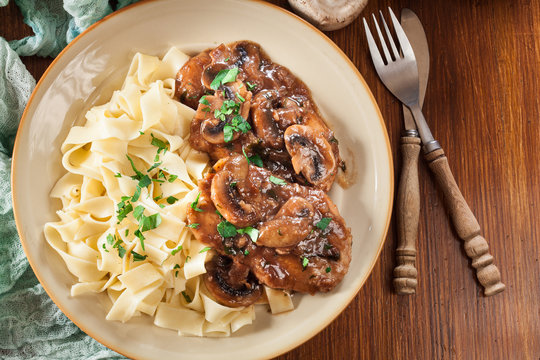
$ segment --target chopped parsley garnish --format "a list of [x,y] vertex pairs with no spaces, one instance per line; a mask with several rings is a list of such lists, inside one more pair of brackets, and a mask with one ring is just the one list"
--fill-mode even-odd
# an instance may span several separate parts
[[186,263],[191,259],[191,256],[188,255],[189,256],[186,256],[185,264]]
[[126,238],[129,234],[129,229],[126,229],[124,234]]
[[117,204],[117,216],[118,224],[125,218],[126,218],[128,214],[132,211],[133,211],[133,207],[131,203],[128,202],[126,205],[126,200],[122,200],[121,202]]
[[135,166],[133,161],[130,156],[126,154],[126,156],[128,159],[131,165],[132,169],[135,173],[137,175],[131,176],[131,178],[135,180],[139,180],[144,176]]
[[331,267],[327,267],[325,270],[327,274],[328,273],[331,271]]
[[118,178],[122,177],[123,176],[119,173],[116,173],[114,176]]
[[144,135],[144,132],[143,131],[139,131],[140,136],[141,135]]
[[224,142],[229,142],[233,140],[234,132],[238,132],[247,133],[251,128],[250,124],[240,115],[237,115],[232,119],[230,124],[226,124],[223,129],[224,133]]
[[287,182],[285,180],[275,177],[272,174],[269,178],[270,182],[271,182],[277,185],[284,186],[282,185],[287,185]]
[[307,257],[303,257],[302,260],[302,266],[304,270],[307,266],[309,262],[309,259]]
[[225,238],[229,237],[233,237],[237,235],[237,230],[235,226],[231,223],[225,220],[224,220],[217,225],[217,229],[220,235]]
[[249,161],[255,165],[262,168],[263,167],[264,167],[262,160],[258,154],[256,154],[249,157]]
[[244,98],[238,93],[236,93],[236,97],[242,102],[245,102],[245,98]]
[[162,162],[157,163],[157,162],[153,164],[147,171],[147,172],[151,172],[152,170],[156,168],[162,164]]
[[150,185],[152,181],[152,180],[148,175],[144,175],[139,181],[137,185],[138,187],[143,188],[144,188]]
[[139,221],[143,215],[145,209],[144,206],[140,205],[139,205],[134,209],[133,214],[134,218]]
[[210,104],[208,100],[206,99],[206,95],[205,95],[201,97],[199,101],[200,104],[201,102],[201,104],[209,106]]
[[203,253],[208,251],[212,249],[212,247],[207,247],[203,248],[203,249],[199,251],[199,253]]
[[203,212],[203,210],[199,208],[198,209],[198,204],[200,196],[200,192],[199,192],[195,200],[191,204],[191,208],[196,211],[201,212]]
[[133,261],[142,261],[146,259],[147,257],[147,255],[144,255],[144,256],[132,250],[131,253],[133,257]]
[[102,245],[102,249],[103,248],[105,252],[109,252],[110,251],[106,248],[106,244],[104,242]]
[[115,240],[114,241],[114,236],[112,234],[108,234],[106,238],[107,239],[107,243],[110,245],[113,245]]
[[161,214],[157,213],[146,217],[145,215],[142,219],[142,226],[141,231],[143,232],[157,228],[161,223],[162,220],[160,215]]
[[234,182],[232,182],[228,185],[232,188],[233,188],[237,186],[237,182],[235,180]]
[[187,226],[188,228],[192,228],[196,229],[198,228],[200,224],[198,223],[194,223],[192,224],[188,224]]
[[138,201],[139,197],[140,197],[141,191],[142,190],[140,186],[138,186],[137,184],[136,189],[133,196],[132,195],[131,201],[134,202]]
[[171,183],[175,181],[173,180],[175,180],[179,177],[176,175],[169,175],[168,182]]
[[246,85],[248,90],[251,91],[257,87],[257,85],[255,84],[253,84],[248,81],[247,80]]
[[253,242],[256,242],[258,238],[259,234],[259,230],[250,226],[247,227],[242,229],[237,229],[237,233],[242,234],[246,234],[250,237]]
[[144,242],[145,238],[141,231],[138,228],[134,233],[135,236],[140,239],[139,240],[141,245],[141,247],[144,251],[145,249]]
[[158,147],[158,153],[157,151],[158,156],[163,150],[164,155],[166,153],[167,149],[167,143],[153,136],[155,135],[151,134],[152,139],[151,144],[152,145]]
[[171,255],[173,255],[173,256],[177,253],[182,250],[183,247],[181,246],[183,245],[179,245],[179,246],[171,251]]
[[[176,264],[173,269],[178,269],[180,268],[179,264]],[[177,277],[179,272],[179,270],[176,270],[175,273],[175,277]]]
[[166,203],[173,204],[177,201],[179,200],[177,198],[173,196],[169,196],[169,198],[168,196],[166,200],[168,202]]
[[225,69],[220,71],[219,72],[214,79],[210,85],[211,89],[216,90],[223,84],[225,84],[229,82],[233,82],[235,81],[239,71],[238,67],[234,67],[236,68]]
[[158,202],[161,198],[162,200],[163,194],[160,194],[160,195],[153,198],[153,200],[157,202],[157,200]]
[[330,244],[328,243],[324,245],[324,249],[327,250],[331,249],[333,246]]
[[125,256],[126,250],[123,246],[119,245],[118,246],[118,253],[121,259],[122,258]]
[[329,224],[331,222],[332,218],[326,217],[324,218],[322,218],[316,225],[316,227],[322,230],[325,230]]
[[187,303],[191,303],[192,300],[191,299],[188,294],[184,291],[181,292],[184,298]]
[[246,249],[244,252],[245,257],[246,256],[249,255],[249,250]]

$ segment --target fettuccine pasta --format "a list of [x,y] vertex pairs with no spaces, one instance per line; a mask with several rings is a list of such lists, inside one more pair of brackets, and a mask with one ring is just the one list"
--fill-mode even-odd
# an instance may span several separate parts
[[[62,146],[62,163],[67,172],[57,183],[51,192],[51,197],[62,200],[62,209],[57,211],[60,221],[46,224],[44,230],[46,240],[63,259],[68,269],[78,279],[71,289],[72,296],[90,293],[106,293],[112,302],[105,319],[125,322],[142,314],[152,315],[156,326],[177,330],[180,335],[203,336],[226,336],[253,321],[255,315],[253,306],[236,308],[226,307],[214,301],[204,286],[201,275],[205,273],[205,262],[212,250],[196,240],[187,226],[186,217],[187,207],[197,203],[197,182],[209,168],[209,160],[206,154],[192,149],[188,142],[190,122],[194,114],[193,110],[173,99],[175,74],[189,56],[172,47],[162,59],[138,53],[134,57],[121,90],[115,91],[109,103],[91,108],[86,115],[86,124],[72,128]],[[293,309],[290,297],[285,292],[267,289],[267,298],[274,313]]]

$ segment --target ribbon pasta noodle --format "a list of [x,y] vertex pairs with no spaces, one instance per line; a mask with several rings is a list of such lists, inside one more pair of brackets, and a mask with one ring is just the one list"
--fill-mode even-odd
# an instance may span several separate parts
[[[105,319],[125,322],[142,314],[153,316],[155,325],[178,331],[179,335],[202,336],[227,336],[253,321],[255,314],[253,306],[234,308],[223,306],[214,301],[206,289],[200,275],[205,273],[205,262],[211,251],[195,239],[186,223],[187,207],[198,197],[197,182],[209,167],[209,156],[191,148],[188,142],[190,123],[195,111],[173,99],[176,72],[189,57],[175,48],[171,48],[162,59],[138,53],[134,56],[122,88],[114,92],[108,103],[91,108],[86,115],[86,124],[72,128],[61,147],[63,165],[67,172],[52,189],[50,196],[61,201],[62,209],[57,211],[60,221],[47,223],[44,228],[45,240],[58,252],[77,281],[71,288],[71,296],[77,296],[88,293],[106,293],[112,302]],[[284,291],[266,291],[271,310],[281,311],[293,309],[291,299]]]

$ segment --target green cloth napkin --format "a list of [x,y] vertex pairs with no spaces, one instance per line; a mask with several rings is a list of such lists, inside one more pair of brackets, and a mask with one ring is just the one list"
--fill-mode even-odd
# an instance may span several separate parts
[[[23,15],[25,23],[32,27],[35,35],[8,42],[0,36],[0,359],[123,359],[124,357],[105,347],[85,334],[60,311],[44,291],[28,264],[17,234],[13,214],[10,183],[12,150],[15,136],[22,112],[36,83],[18,56],[40,55],[54,57],[74,38],[86,28],[106,15],[137,0],[125,0],[111,1],[112,5],[106,0],[15,0]],[[6,6],[9,0],[0,0],[0,6]]]

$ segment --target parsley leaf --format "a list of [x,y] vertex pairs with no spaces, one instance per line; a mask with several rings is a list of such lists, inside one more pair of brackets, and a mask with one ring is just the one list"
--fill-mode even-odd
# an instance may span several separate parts
[[173,204],[177,201],[179,200],[177,198],[173,196],[170,196],[166,199],[167,203],[172,204]]
[[230,82],[234,82],[235,81],[239,71],[238,67],[233,68],[221,70],[216,76],[210,85],[211,89],[216,90],[223,84]]
[[131,201],[134,202],[138,201],[139,198],[141,194],[141,187],[137,185],[136,188],[134,195],[131,197]]
[[156,168],[162,164],[162,162],[157,163],[157,162],[153,164],[147,171],[147,172],[151,172],[152,170]]
[[206,99],[206,95],[205,95],[201,97],[199,101],[200,104],[201,102],[201,104],[209,106],[210,104],[208,100]]
[[287,182],[285,180],[275,177],[272,174],[269,178],[270,182],[271,182],[277,185],[284,186],[282,185],[287,185]]
[[132,176],[132,179],[140,180],[144,175],[138,170],[136,168],[133,161],[130,156],[126,154],[126,156],[128,159],[131,165],[132,169],[135,173],[137,175]]
[[197,229],[198,228],[200,224],[198,223],[194,223],[192,224],[188,224],[187,227],[189,228],[193,228]]
[[237,233],[242,234],[246,234],[250,237],[253,242],[256,242],[258,238],[259,234],[259,230],[250,226],[248,226],[248,227],[240,229],[237,229]]
[[141,217],[144,216],[144,210],[145,210],[144,206],[140,205],[139,205],[134,209],[133,214],[134,218],[140,221]]
[[262,168],[264,167],[262,160],[258,154],[256,154],[249,157],[248,160],[255,165]]
[[118,248],[118,253],[120,258],[123,258],[126,252],[126,250],[123,246],[119,245],[117,246]]
[[192,300],[191,299],[188,294],[184,291],[181,292],[184,298],[187,303],[191,303]]
[[331,222],[332,218],[326,217],[324,218],[322,218],[316,225],[316,227],[322,230],[325,230],[329,224]]
[[153,136],[155,135],[151,134],[152,139],[151,144],[152,145],[158,147],[158,154],[162,151],[165,153],[167,150],[167,143]]
[[327,267],[325,270],[327,274],[328,273],[331,271],[331,267]]
[[191,203],[191,208],[196,211],[201,212],[203,212],[203,210],[199,208],[198,209],[198,204],[200,196],[200,191],[197,196],[197,197],[194,202]]
[[224,140],[226,143],[232,141],[233,139],[234,134],[234,130],[232,126],[227,124],[227,125],[224,126],[223,130],[224,136]]
[[175,181],[173,180],[175,180],[179,177],[176,175],[169,175],[168,182],[171,183]]
[[212,247],[207,247],[203,248],[203,249],[199,251],[199,253],[203,253],[208,251],[212,249]]
[[251,91],[257,87],[257,85],[255,84],[253,84],[248,81],[247,83],[246,81],[247,88],[250,92]]
[[147,217],[143,217],[142,222],[142,226],[141,231],[143,232],[154,229],[161,224],[162,219],[159,213],[157,213]]
[[139,188],[144,188],[150,185],[152,181],[150,177],[148,175],[144,175],[139,181],[137,186],[141,187]]
[[125,201],[121,201],[117,206],[118,207],[117,214],[117,219],[119,224],[123,219],[127,217],[127,216],[133,209],[133,207],[131,203],[127,203],[126,205]]
[[119,178],[123,176],[119,173],[117,173],[113,176]]
[[307,257],[303,257],[302,260],[302,266],[304,270],[307,266],[309,262],[309,259]]
[[173,256],[177,253],[182,250],[183,247],[181,246],[183,245],[179,245],[179,246],[171,251],[171,255],[173,255]]
[[147,255],[144,255],[144,256],[132,250],[131,253],[133,256],[133,261],[142,261],[146,259],[147,257]]
[[220,235],[225,238],[229,237],[233,237],[237,235],[237,230],[235,226],[231,223],[225,220],[224,220],[217,225],[217,229]]
[[140,241],[141,247],[144,251],[145,249],[144,242],[145,238],[141,231],[138,228],[134,233],[134,235],[138,237]]
[[113,245],[114,241],[114,238],[112,234],[108,234],[106,238],[107,239],[107,243],[110,245]]

